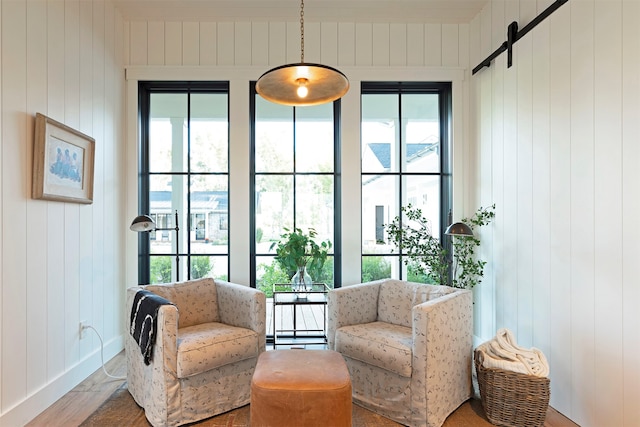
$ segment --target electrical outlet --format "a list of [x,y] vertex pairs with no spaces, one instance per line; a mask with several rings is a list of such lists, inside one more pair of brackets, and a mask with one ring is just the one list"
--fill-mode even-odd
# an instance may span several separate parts
[[79,327],[79,331],[80,339],[83,339],[85,336],[85,331],[88,327],[88,323],[85,319],[84,321],[80,321]]

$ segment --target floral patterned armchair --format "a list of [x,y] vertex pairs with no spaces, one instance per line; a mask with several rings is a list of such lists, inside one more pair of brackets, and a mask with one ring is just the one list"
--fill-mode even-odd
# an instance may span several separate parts
[[126,334],[125,342],[128,388],[135,401],[145,410],[145,416],[153,426],[175,426],[194,422],[249,404],[251,380],[259,354],[265,350],[266,315],[265,294],[249,287],[208,278],[164,285],[152,285],[128,288],[126,298],[126,317],[129,326],[132,305],[138,290],[145,289],[170,301],[173,305],[160,305],[157,316],[157,331],[150,364],[145,365],[140,347],[130,333]]
[[328,344],[330,349],[340,352],[346,361],[351,377],[354,403],[405,425],[440,427],[451,412],[472,396],[472,291],[443,286],[430,285],[387,279],[334,289],[328,295]]

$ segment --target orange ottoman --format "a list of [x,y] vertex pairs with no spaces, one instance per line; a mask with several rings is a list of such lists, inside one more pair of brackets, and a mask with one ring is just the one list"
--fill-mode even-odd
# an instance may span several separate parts
[[314,426],[323,427],[352,427],[352,391],[349,373],[341,354],[331,350],[307,350],[295,349],[267,351],[260,354],[251,383],[250,414],[251,427],[260,427],[275,426],[310,427]]

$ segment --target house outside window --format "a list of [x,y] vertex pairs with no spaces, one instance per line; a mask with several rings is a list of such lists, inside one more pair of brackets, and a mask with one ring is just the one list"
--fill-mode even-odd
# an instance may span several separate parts
[[451,206],[450,128],[451,112],[451,85],[447,83],[362,83],[361,100],[362,218],[362,282],[388,277],[424,282],[426,278],[417,275],[404,266],[404,254],[398,251],[384,229],[400,212],[401,207],[410,205],[421,209],[424,217],[429,221],[433,235],[442,239]]
[[[139,186],[140,190],[139,211],[152,217],[156,222],[156,227],[169,229],[139,234],[139,283],[162,283],[206,277],[227,279],[229,270],[229,230],[218,225],[228,222],[229,178],[228,164],[229,154],[228,82],[139,82],[140,101],[141,155]],[[177,212],[179,232],[174,230]]]

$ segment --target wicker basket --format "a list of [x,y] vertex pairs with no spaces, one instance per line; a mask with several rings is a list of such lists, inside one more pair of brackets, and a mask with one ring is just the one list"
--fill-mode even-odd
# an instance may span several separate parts
[[482,405],[488,419],[491,423],[499,426],[518,427],[538,427],[543,426],[546,416],[550,396],[549,379],[545,377],[532,376],[504,370],[483,367],[483,353],[476,350],[474,359]]

